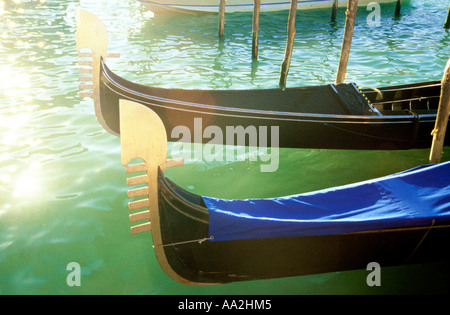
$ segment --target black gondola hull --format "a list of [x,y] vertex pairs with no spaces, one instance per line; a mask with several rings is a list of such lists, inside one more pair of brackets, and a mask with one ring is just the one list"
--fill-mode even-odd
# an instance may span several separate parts
[[366,269],[369,263],[376,262],[382,267],[431,261],[450,260],[450,253],[446,250],[450,236],[450,227],[446,226],[423,227],[373,231],[371,232],[316,236],[228,241],[205,241],[208,237],[208,214],[206,210],[202,211],[202,199],[186,192],[159,174],[159,209],[161,233],[165,254],[172,269],[180,276],[193,284],[200,283],[209,283],[213,284],[240,281],[308,275],[349,270]]
[[[435,123],[440,87],[438,81],[382,89],[385,99],[392,101],[391,108],[401,106],[399,110],[383,111],[383,115],[351,115],[340,109],[326,108],[330,99],[324,96],[323,104],[316,96],[323,94],[320,89],[327,91],[326,87],[236,91],[204,91],[151,88],[130,82],[114,74],[102,62],[102,72],[100,78],[100,94],[101,114],[108,130],[120,135],[118,99],[126,99],[138,102],[148,107],[158,114],[166,128],[168,141],[175,142],[209,143],[235,145],[251,145],[250,128],[255,128],[257,135],[253,142],[259,146],[299,148],[354,149],[373,150],[399,150],[417,148],[430,148],[432,139],[431,133]],[[242,142],[235,136],[227,134],[227,127],[231,128],[240,126],[245,130],[247,138]],[[302,105],[303,112],[295,112],[295,101],[300,97],[308,99]],[[223,134],[214,136],[204,130],[211,126],[217,126]],[[401,109],[406,99],[413,100],[413,111]],[[365,91],[365,95],[373,102],[376,100],[377,92]],[[181,134],[177,131],[180,126],[187,127],[188,134]],[[323,107],[324,112],[337,112],[333,114],[313,112]],[[263,138],[265,134],[261,128],[267,129],[267,136]],[[446,145],[450,144],[450,138],[446,137]],[[228,102],[234,106],[226,106]],[[173,98],[184,99],[180,101]]]

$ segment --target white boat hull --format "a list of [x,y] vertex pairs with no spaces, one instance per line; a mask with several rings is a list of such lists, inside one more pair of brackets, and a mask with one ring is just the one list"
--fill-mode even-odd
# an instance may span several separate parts
[[[139,0],[145,7],[155,13],[170,13],[179,12],[195,14],[195,13],[218,12],[220,0]],[[253,10],[254,0],[226,0],[226,12],[252,12]],[[261,0],[261,11],[265,12],[272,11],[288,10],[290,7],[290,0]],[[334,0],[298,0],[298,9],[303,10],[310,9],[331,8]],[[383,3],[394,2],[398,0],[359,0],[358,4],[362,6],[372,2]],[[339,0],[339,7],[347,5],[348,0]]]

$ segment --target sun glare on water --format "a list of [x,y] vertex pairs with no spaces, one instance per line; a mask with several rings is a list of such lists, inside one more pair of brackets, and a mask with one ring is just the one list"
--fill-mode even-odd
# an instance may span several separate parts
[[37,197],[43,190],[43,185],[42,180],[39,173],[39,167],[38,163],[35,165],[31,165],[26,171],[19,175],[19,176],[15,182],[14,187],[14,194],[13,192],[14,197],[28,197],[26,198]]

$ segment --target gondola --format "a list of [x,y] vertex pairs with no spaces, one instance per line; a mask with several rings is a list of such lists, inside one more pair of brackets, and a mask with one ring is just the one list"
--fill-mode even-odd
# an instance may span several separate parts
[[[413,263],[450,260],[450,253],[447,249],[450,233],[450,162],[423,166],[384,177],[338,187],[334,187],[308,193],[277,198],[237,200],[228,200],[196,195],[184,190],[165,176],[167,141],[164,125],[156,114],[144,105],[126,100],[120,100],[120,119],[123,129],[121,137],[122,164],[134,171],[147,169],[148,189],[144,191],[148,199],[133,201],[129,209],[136,210],[137,204],[149,206],[149,210],[130,215],[130,221],[135,222],[133,216],[150,221],[131,227],[142,231],[147,227],[151,228],[156,255],[164,271],[175,280],[187,285],[207,285],[243,281],[306,275],[367,268],[372,261],[383,267]],[[136,158],[144,159],[144,164],[128,165]],[[137,113],[139,120],[132,119]]]
[[[192,14],[199,13],[210,13],[219,11],[219,0],[154,0],[139,0],[145,7],[155,13],[188,13]],[[253,11],[254,0],[228,0],[226,4],[226,12],[249,12]],[[333,4],[333,0],[298,0],[298,9],[303,10],[325,8],[331,8]],[[261,11],[265,12],[269,12],[289,9],[290,2],[285,0],[261,0]],[[360,0],[359,5],[366,5],[372,2],[383,3],[393,2],[397,0]],[[346,1],[339,1],[340,4],[346,4]]]
[[[106,49],[107,39],[99,39],[107,36],[106,29],[102,22],[90,13],[80,10],[77,44],[79,49],[87,47],[92,49],[93,94],[97,118],[102,126],[108,131],[116,135],[120,135],[119,117],[119,99],[126,99],[139,102],[150,108],[160,116],[166,127],[168,140],[174,142],[196,142],[209,143],[215,139],[208,135],[207,128],[212,127],[223,131],[223,138],[233,139],[235,134],[227,135],[227,127],[240,125],[245,132],[254,127],[259,132],[263,127],[268,133],[263,146],[294,148],[350,149],[373,150],[399,150],[430,147],[440,98],[441,81],[434,81],[376,88],[359,88],[355,83],[331,84],[319,86],[245,90],[206,90],[168,89],[146,86],[128,81],[116,74],[108,68],[105,59],[108,55]],[[179,133],[173,132],[179,126],[188,127],[191,137],[180,137]],[[235,145],[250,145],[249,134],[241,143],[221,143]],[[97,31],[91,32],[89,27],[81,27],[83,20]],[[446,145],[450,145],[450,137],[446,137]]]
[[[386,150],[430,148],[432,139],[431,132],[434,127],[440,95],[440,81],[389,87],[360,91],[355,84],[344,84],[282,89],[240,90],[195,90],[167,89],[148,87],[130,82],[114,74],[102,60],[100,83],[100,112],[109,130],[116,134],[120,134],[118,119],[118,102],[120,98],[136,101],[149,107],[161,117],[167,129],[169,141],[183,141],[177,134],[172,132],[178,126],[187,126],[192,136],[196,131],[195,119],[200,122],[199,132],[202,136],[208,126],[217,126],[226,136],[227,126],[241,126],[245,129],[252,125],[257,129],[264,127],[271,131],[278,127],[278,143],[271,143],[272,135],[267,136],[267,145],[291,148],[302,148]],[[199,139],[205,144],[212,140],[208,136],[188,138],[192,143]],[[241,145],[250,145],[247,141]]]
[[[214,284],[325,273],[350,270],[366,269],[370,262],[376,262],[382,267],[439,260],[450,259],[447,249],[450,238],[450,206],[448,202],[450,164],[441,167],[431,168],[410,177],[413,181],[415,176],[420,180],[441,171],[448,176],[439,179],[446,181],[444,191],[436,192],[446,198],[445,213],[434,213],[419,219],[414,216],[423,214],[420,208],[408,208],[408,216],[390,225],[387,218],[383,218],[385,209],[380,208],[378,214],[373,213],[373,227],[366,229],[362,227],[370,222],[360,221],[356,217],[364,217],[364,210],[354,206],[343,212],[334,213],[332,208],[344,209],[343,204],[330,205],[329,195],[340,200],[356,199],[358,205],[368,195],[361,192],[369,186],[380,187],[387,181],[409,181],[408,175],[404,179],[396,176],[366,184],[359,184],[350,188],[338,188],[337,194],[329,191],[269,200],[215,200],[190,194],[159,173],[159,210],[162,239],[165,254],[172,270],[190,284],[209,283]],[[407,199],[386,201],[386,208],[391,208],[392,213],[405,211],[399,204],[415,202],[422,189],[402,191],[403,187],[397,187],[388,192],[396,196],[409,195]],[[324,204],[328,205],[326,214],[322,218]],[[272,216],[267,217],[266,207],[270,208]],[[285,217],[292,209],[294,218]],[[382,200],[382,196],[368,207]],[[316,202],[310,205],[309,199]],[[221,206],[229,204],[224,210]],[[301,211],[308,211],[303,216]]]

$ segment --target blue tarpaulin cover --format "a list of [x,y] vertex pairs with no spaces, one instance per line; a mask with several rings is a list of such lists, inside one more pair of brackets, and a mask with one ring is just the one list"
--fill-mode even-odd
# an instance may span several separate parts
[[421,166],[407,171],[368,181],[285,197],[266,199],[229,200],[206,197],[202,197],[209,210],[209,234],[217,241],[321,235],[328,235],[414,226],[431,225],[434,219],[436,224],[450,221],[450,162]]

